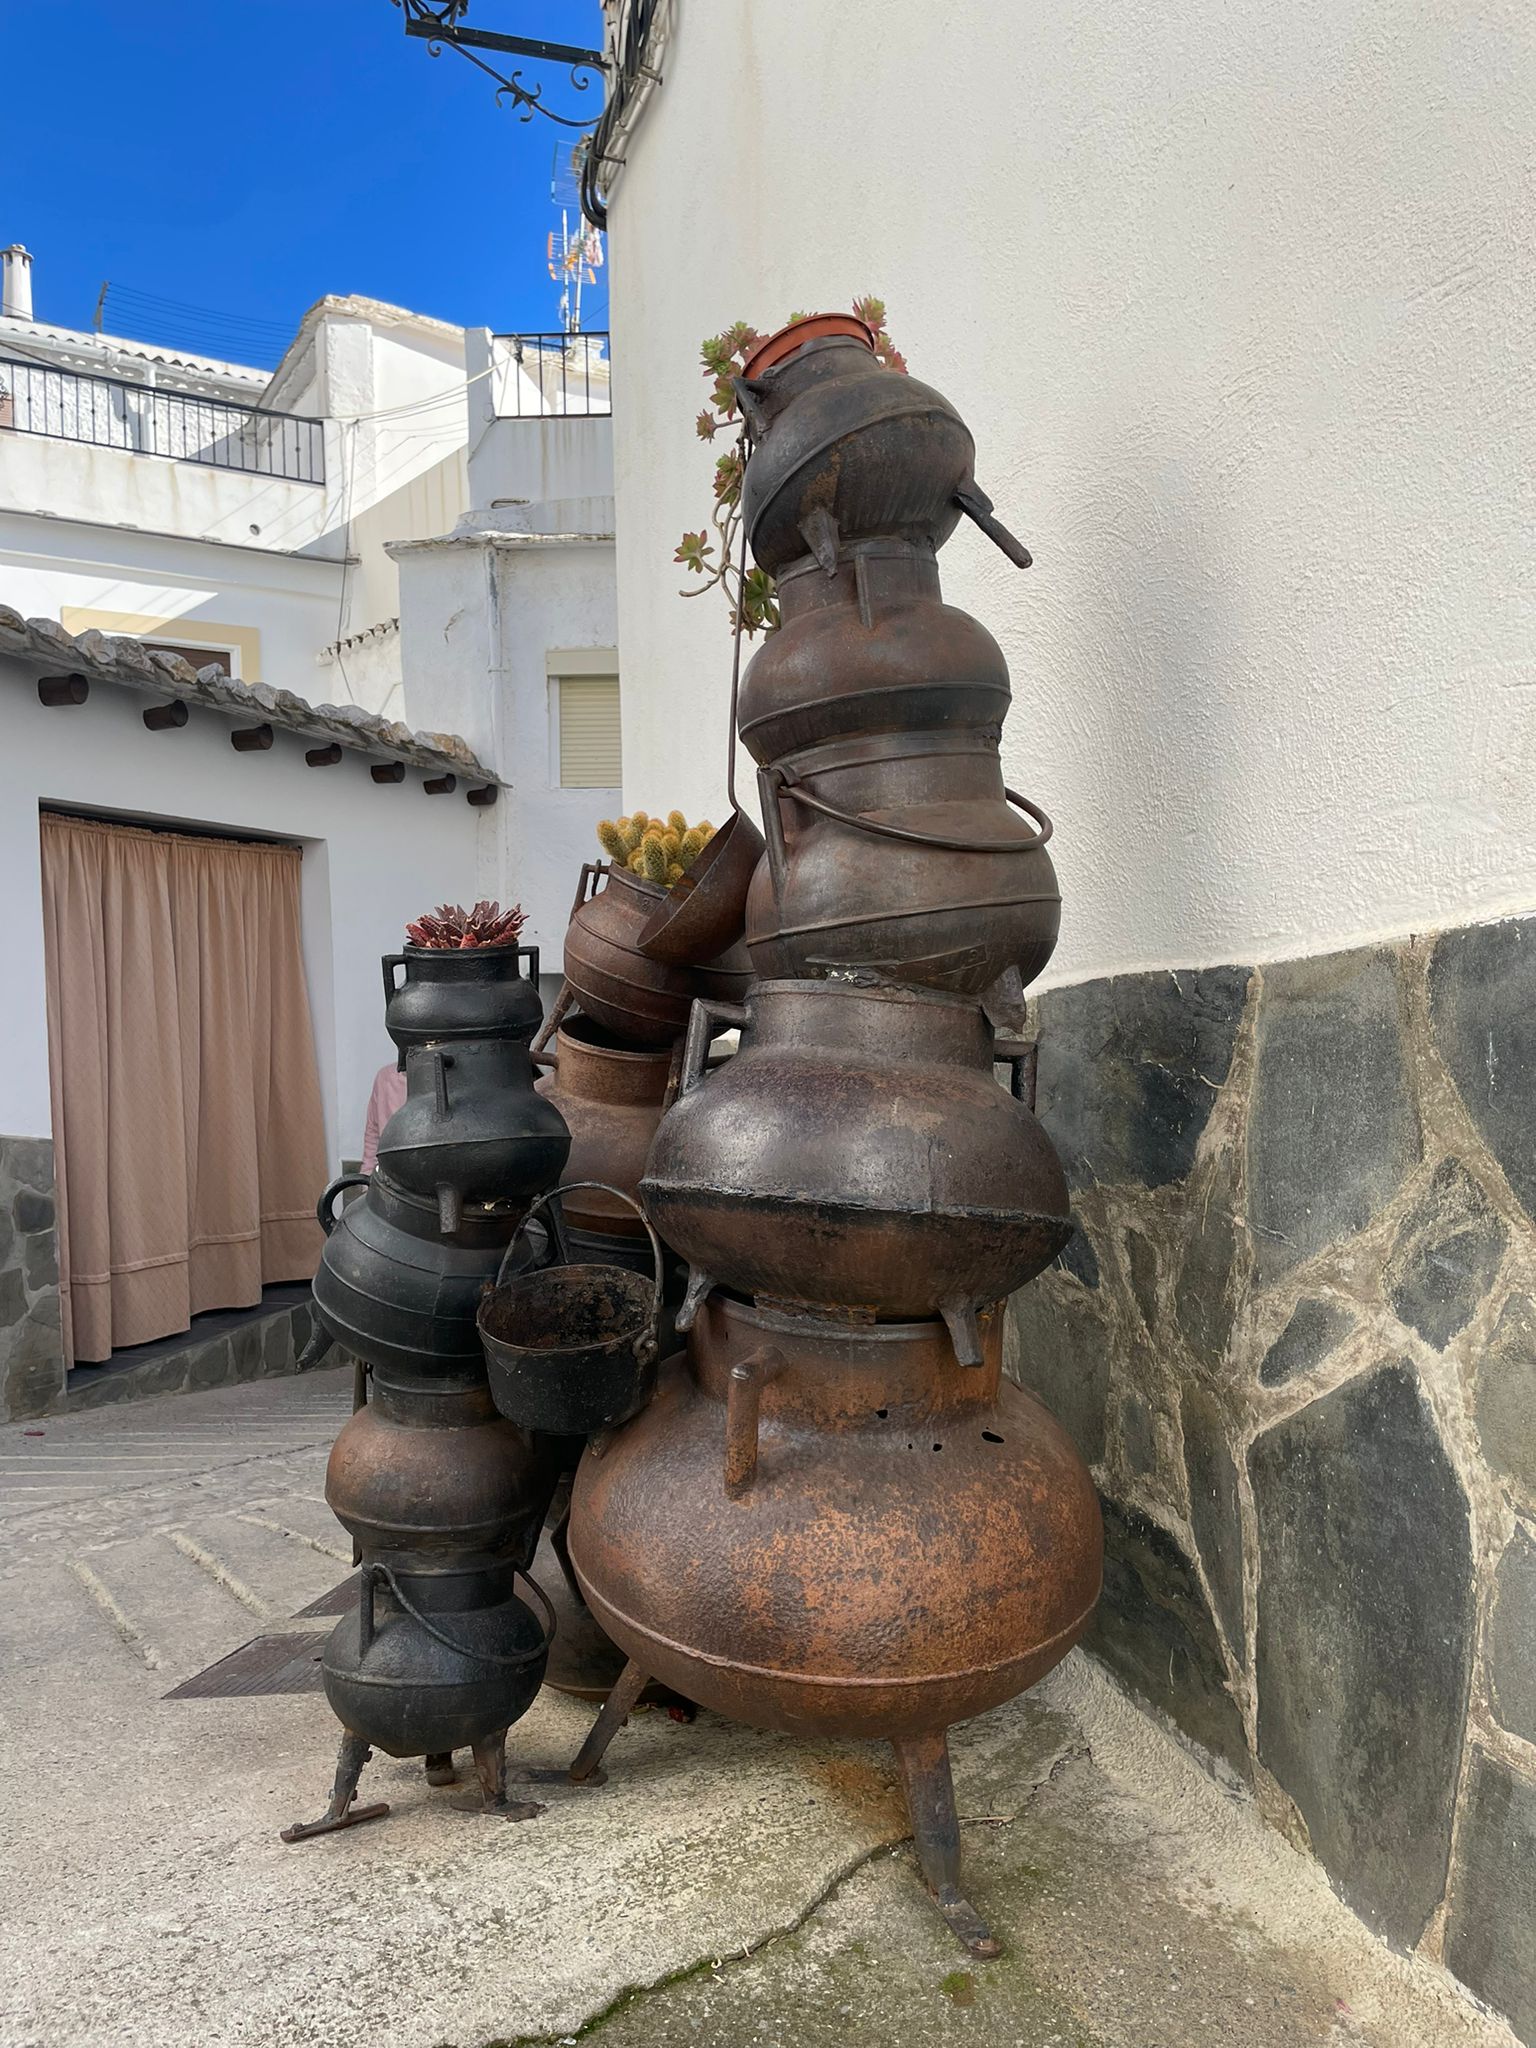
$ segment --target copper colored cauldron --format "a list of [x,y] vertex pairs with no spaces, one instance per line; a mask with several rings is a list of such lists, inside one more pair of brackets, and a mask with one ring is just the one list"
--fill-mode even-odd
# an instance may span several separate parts
[[[571,1015],[562,1022],[552,1050],[535,1056],[553,1068],[536,1082],[537,1092],[558,1109],[571,1133],[571,1150],[564,1174],[569,1182],[605,1181],[636,1197],[652,1137],[663,1113],[673,1058],[671,1049],[644,1049],[618,1042],[588,1017]],[[562,1195],[562,1212],[568,1229],[630,1240],[643,1248],[645,1229],[635,1212],[604,1191],[588,1189]]]
[[[923,990],[824,980],[754,983],[741,1010],[699,1005],[685,1050],[679,1098],[658,1127],[640,1192],[662,1236],[694,1265],[689,1305],[714,1282],[759,1298],[891,1318],[945,1316],[963,1363],[980,1363],[975,1307],[1023,1285],[1055,1257],[1071,1233],[1067,1186],[1054,1148],[1020,1094],[1032,1046],[995,1040],[980,1004]],[[741,1029],[740,1050],[705,1080],[701,1065],[711,1035],[733,1023]],[[998,1088],[992,1069],[998,1059],[1014,1066],[1015,1095]]]
[[768,847],[748,894],[747,943],[758,975],[779,977],[814,974],[845,966],[870,967],[895,980],[979,996],[1008,968],[1017,968],[1026,985],[1048,964],[1059,930],[1060,892],[1046,847],[1051,822],[1038,807],[1004,788],[995,734],[953,731],[844,739],[798,754],[758,772]]
[[956,729],[998,734],[1012,697],[1004,656],[990,633],[970,614],[942,602],[937,563],[931,546],[884,540],[857,542],[840,555],[831,574],[809,555],[779,573],[777,587],[782,623],[750,661],[741,678],[738,725],[741,741],[761,765],[838,738],[876,733],[943,732]]
[[621,868],[600,862],[584,864],[565,940],[564,963],[565,979],[586,1017],[625,1043],[649,1047],[670,1046],[686,1029],[691,1005],[696,996],[725,1001],[738,999],[750,979],[750,964],[739,948],[715,961],[688,967],[664,964],[647,957],[640,949],[640,939],[667,892]]
[[[850,1331],[824,1321],[755,1309],[717,1294],[709,1299],[682,1354],[667,1363],[654,1401],[577,1471],[569,1530],[570,1555],[591,1615],[631,1659],[619,1705],[645,1674],[710,1708],[753,1725],[817,1735],[891,1739],[903,1769],[925,1875],[958,1932],[983,1955],[997,1950],[958,1888],[958,1838],[943,1730],[1015,1696],[1049,1670],[1082,1634],[1099,1593],[1102,1547],[1099,1507],[1090,1475],[1068,1437],[1034,1398],[1000,1378],[1001,1308],[982,1316],[985,1362],[980,1372],[956,1367],[943,1325],[924,1321]],[[616,1721],[610,1713],[574,1770],[588,1768]]]

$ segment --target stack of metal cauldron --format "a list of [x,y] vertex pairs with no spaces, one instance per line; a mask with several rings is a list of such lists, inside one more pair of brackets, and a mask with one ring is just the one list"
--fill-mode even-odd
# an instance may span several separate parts
[[[386,1023],[407,1078],[407,1098],[380,1135],[377,1171],[335,1181],[319,1205],[327,1240],[313,1290],[319,1326],[360,1360],[359,1404],[331,1450],[325,1494],[360,1559],[358,1607],[338,1621],[321,1660],[326,1693],[344,1731],[331,1801],[323,1818],[283,1831],[289,1841],[381,1816],[388,1806],[353,1803],[369,1749],[425,1758],[430,1782],[452,1782],[454,1749],[473,1750],[481,1808],[519,1819],[540,1809],[506,1797],[505,1732],[529,1707],[543,1680],[553,1622],[546,1597],[525,1576],[567,1451],[504,1420],[493,1403],[476,1318],[483,1291],[505,1263],[514,1270],[534,1263],[536,1247],[520,1228],[533,1198],[559,1181],[571,1140],[558,1108],[535,1091],[529,1044],[542,1019],[536,949],[507,946],[438,951],[418,947],[385,959]],[[353,1183],[366,1191],[337,1215],[336,1200]]]
[[[1002,975],[1028,982],[1049,959],[1060,913],[1043,812],[1004,789],[998,743],[1011,692],[1001,652],[982,626],[941,600],[935,553],[964,513],[1025,564],[973,481],[971,435],[939,393],[878,363],[869,333],[848,322],[822,339],[793,327],[761,349],[737,388],[752,440],[741,502],[755,558],[777,578],[783,622],[742,678],[738,732],[758,762],[767,842],[746,903],[746,941],[755,978],[740,998],[696,987],[676,1100],[657,1127],[641,1189],[650,1218],[691,1265],[682,1350],[663,1366],[654,1400],[582,1459],[573,1494],[569,1550],[591,1613],[631,1660],[574,1768],[591,1770],[648,1676],[745,1722],[817,1735],[884,1737],[895,1745],[925,1879],[960,1938],[979,1956],[998,1947],[963,1890],[946,1728],[1014,1696],[1063,1656],[1085,1627],[1100,1587],[1098,1503],[1081,1457],[1041,1406],[1001,1376],[1002,1299],[1054,1258],[1071,1232],[1065,1177],[1033,1110],[1030,1047],[995,1035],[982,999]],[[735,1057],[707,1072],[708,1043],[728,1025],[741,1032]]]

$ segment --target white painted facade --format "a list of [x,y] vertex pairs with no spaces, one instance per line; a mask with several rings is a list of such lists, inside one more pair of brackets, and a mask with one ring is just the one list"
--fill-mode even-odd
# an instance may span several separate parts
[[558,416],[531,410],[551,397],[524,382],[524,417],[506,416],[519,402],[509,382],[517,374],[502,340],[472,329],[468,338],[470,420],[468,470],[472,507],[452,533],[390,548],[400,571],[405,716],[412,726],[458,731],[506,784],[483,839],[480,894],[521,903],[529,918],[523,938],[540,946],[545,974],[558,974],[564,934],[581,865],[600,856],[594,825],[620,808],[620,789],[562,788],[558,738],[561,677],[620,674],[615,593],[612,422],[607,416]]
[[0,398],[0,599],[29,616],[231,653],[235,672],[315,700],[351,703],[393,718],[402,715],[398,579],[386,545],[450,529],[467,505],[464,330],[364,298],[326,298],[310,309],[275,373],[167,352],[111,336],[77,333],[18,316],[0,317],[0,387],[15,385],[14,420],[42,413],[42,380],[52,371],[48,402],[72,420],[102,410],[137,417],[152,410],[155,395],[216,400],[320,422],[321,481],[303,481],[38,433],[8,431]]
[[8,951],[6,1057],[0,1064],[0,1132],[21,1136],[51,1135],[38,815],[40,805],[81,808],[100,816],[248,832],[302,843],[304,949],[331,1163],[360,1156],[367,1099],[374,1073],[393,1052],[383,1028],[379,957],[400,947],[405,922],[435,902],[473,897],[483,814],[456,797],[428,798],[418,772],[391,786],[373,782],[366,753],[349,751],[337,766],[316,770],[303,759],[313,741],[279,729],[269,752],[239,753],[231,747],[229,719],[197,710],[182,730],[151,734],[140,716],[153,697],[133,689],[94,686],[85,705],[48,709],[40,704],[32,670],[0,656],[0,876],[4,877]]
[[[721,816],[730,643],[721,599],[677,597],[676,537],[706,520],[713,451],[694,440],[700,338],[744,317],[761,328],[874,291],[914,372],[943,389],[974,428],[980,482],[1037,558],[1022,576],[970,530],[943,553],[946,595],[986,621],[1010,657],[1015,701],[1004,744],[1009,779],[1053,812],[1065,914],[1054,982],[1133,967],[1283,957],[1536,903],[1536,582],[1530,574],[1536,414],[1526,395],[1536,260],[1529,224],[1529,109],[1536,100],[1536,41],[1514,0],[1274,9],[1258,0],[1196,0],[1188,7],[935,8],[925,0],[785,0],[773,9],[679,7],[622,158],[610,205],[620,635],[625,653],[625,797]],[[723,231],[700,260],[699,192]]]

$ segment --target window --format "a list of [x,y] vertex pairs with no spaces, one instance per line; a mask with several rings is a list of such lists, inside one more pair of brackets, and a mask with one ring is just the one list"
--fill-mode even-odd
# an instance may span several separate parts
[[148,651],[179,655],[199,670],[212,666],[218,668],[225,677],[234,677],[233,656],[228,649],[203,647],[189,643],[150,640],[142,643]]
[[619,678],[612,674],[567,674],[554,678],[558,696],[558,779],[560,787],[618,789],[622,784]]

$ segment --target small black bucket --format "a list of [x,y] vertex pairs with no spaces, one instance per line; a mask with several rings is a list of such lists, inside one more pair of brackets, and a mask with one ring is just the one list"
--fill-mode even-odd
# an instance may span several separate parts
[[[655,1387],[664,1262],[659,1241],[642,1209],[624,1192],[594,1181],[568,1184],[570,1188],[600,1188],[635,1207],[650,1237],[655,1279],[613,1265],[560,1263],[498,1283],[482,1297],[477,1320],[495,1406],[505,1418],[532,1432],[584,1436],[623,1423],[645,1406]],[[558,1189],[534,1202],[508,1248],[508,1257],[536,1211],[569,1189]],[[563,1231],[556,1227],[555,1240],[563,1249]]]

